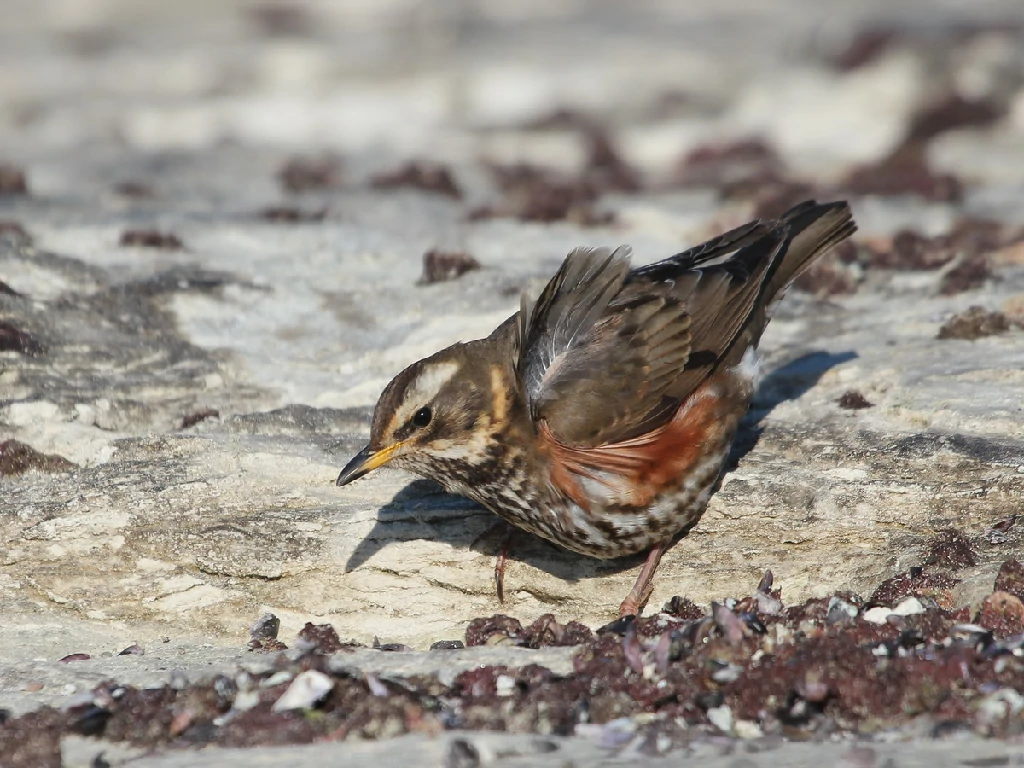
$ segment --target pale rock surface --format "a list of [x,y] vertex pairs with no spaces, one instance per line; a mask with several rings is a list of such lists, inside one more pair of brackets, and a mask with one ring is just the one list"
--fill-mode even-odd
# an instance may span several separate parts
[[[933,3],[814,3],[660,3],[626,18],[609,3],[583,24],[574,5],[481,3],[467,14],[459,3],[438,3],[410,17],[404,3],[322,4],[317,36],[286,42],[253,36],[243,3],[24,2],[0,34],[0,146],[27,170],[33,196],[0,198],[1,218],[19,220],[34,237],[32,246],[0,237],[0,278],[24,297],[0,296],[0,317],[30,332],[49,348],[38,358],[0,352],[0,439],[14,438],[79,465],[73,473],[0,478],[0,592],[5,630],[28,649],[4,672],[1,704],[19,709],[41,702],[22,693],[35,651],[51,662],[69,653],[115,653],[133,641],[188,646],[203,666],[234,665],[252,620],[267,610],[279,615],[286,643],[307,622],[331,622],[343,638],[403,642],[422,650],[435,640],[461,638],[471,618],[505,611],[527,622],[548,611],[598,627],[612,618],[640,563],[586,560],[524,535],[514,541],[503,606],[494,596],[492,514],[399,472],[384,471],[343,490],[332,485],[339,469],[366,439],[371,408],[383,385],[405,365],[454,341],[484,335],[517,308],[520,290],[537,291],[573,245],[633,243],[636,263],[656,260],[745,219],[750,211],[723,205],[706,192],[656,193],[600,201],[622,215],[615,229],[465,220],[466,208],[491,199],[480,154],[582,162],[580,146],[513,126],[567,104],[604,111],[622,123],[625,153],[651,174],[663,173],[679,152],[719,136],[766,132],[800,171],[829,179],[851,162],[877,158],[894,146],[930,76],[928,67],[895,56],[847,77],[812,66],[792,51],[848,33],[873,14],[935,22]],[[678,594],[701,604],[750,592],[770,567],[787,603],[846,589],[863,592],[920,561],[929,536],[953,526],[976,546],[979,565],[960,574],[964,601],[986,594],[999,563],[1021,550],[1020,525],[998,546],[983,539],[988,527],[1020,511],[1024,490],[1024,330],[974,341],[937,341],[941,321],[973,304],[996,309],[1024,295],[1024,267],[1009,264],[984,289],[940,297],[934,272],[871,281],[854,296],[819,300],[793,292],[763,338],[765,381],[741,435],[736,459],[701,521],[663,560],[650,608]],[[986,138],[973,131],[946,135],[933,147],[936,161],[975,180],[963,210],[1021,223],[1020,182],[1010,171],[1023,137],[1017,108]],[[344,187],[289,200],[304,210],[329,209],[323,222],[281,226],[253,214],[283,199],[273,176],[291,152],[345,154]],[[416,154],[449,161],[468,192],[463,203],[414,191],[369,192],[365,178]],[[887,236],[904,225],[940,233],[956,218],[950,205],[868,199],[854,207],[865,237]],[[467,250],[484,266],[454,282],[418,287],[422,253],[433,247]],[[178,234],[186,248],[174,251],[119,247],[123,229],[152,226]],[[644,116],[673,85],[697,96],[697,107],[669,118]],[[146,180],[157,192],[153,200],[127,201],[109,190],[124,180]],[[972,20],[1020,15],[1017,2],[976,1]],[[875,407],[844,411],[835,402],[848,389],[859,389]],[[212,408],[220,415],[183,430],[183,417]],[[95,678],[86,675],[45,689],[48,698]],[[121,43],[134,35],[150,44],[146,52]]]

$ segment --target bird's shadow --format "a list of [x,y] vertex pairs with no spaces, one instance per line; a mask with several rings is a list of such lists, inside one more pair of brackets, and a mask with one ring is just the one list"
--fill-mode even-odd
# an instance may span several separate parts
[[[505,540],[500,519],[484,508],[467,499],[447,493],[436,483],[426,480],[413,480],[379,509],[374,527],[356,547],[346,563],[347,572],[360,567],[391,543],[419,539],[443,540],[456,548],[468,548],[496,555]],[[750,409],[741,423],[725,471],[733,469],[757,444],[764,430],[763,420],[778,404],[798,398],[814,386],[825,372],[856,357],[854,351],[835,354],[819,351],[805,354],[769,372],[762,380]],[[530,534],[517,531],[511,541],[509,558],[527,563],[560,579],[571,582],[634,568],[644,560],[643,554],[603,561],[577,555]],[[697,521],[678,533],[677,539],[684,537]]]
[[753,450],[764,431],[764,418],[781,403],[797,399],[814,387],[824,374],[832,368],[857,358],[857,353],[850,351],[835,354],[822,351],[816,351],[801,355],[767,373],[761,380],[750,407],[740,424],[724,471],[733,470],[746,454]]

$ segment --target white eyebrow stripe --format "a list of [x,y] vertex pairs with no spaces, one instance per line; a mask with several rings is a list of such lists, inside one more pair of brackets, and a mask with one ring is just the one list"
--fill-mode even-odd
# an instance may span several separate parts
[[409,388],[403,401],[396,411],[391,423],[391,431],[406,423],[415,411],[431,402],[448,382],[455,376],[459,369],[459,365],[453,361],[426,366]]

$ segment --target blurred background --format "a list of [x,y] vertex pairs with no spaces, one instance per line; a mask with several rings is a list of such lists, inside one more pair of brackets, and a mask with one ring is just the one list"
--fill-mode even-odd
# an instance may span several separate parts
[[[807,180],[875,192],[920,194],[938,200],[961,199],[975,182],[1019,189],[1024,161],[1024,5],[1017,0],[837,0],[648,0],[626,4],[612,0],[263,0],[3,0],[4,22],[0,31],[0,155],[11,164],[32,166],[32,192],[61,195],[74,185],[61,169],[63,153],[89,153],[99,167],[133,152],[168,158],[222,144],[324,156],[337,152],[334,165],[295,168],[296,178],[279,180],[283,192],[364,181],[403,157],[458,164],[485,158],[500,163],[530,163],[572,174],[604,164],[587,203],[606,193],[728,184],[731,198],[754,194],[747,181],[772,182]],[[482,206],[493,183],[506,190],[526,182],[496,175],[470,171],[454,183]],[[856,170],[899,154],[902,178],[849,177]],[[125,194],[142,192],[151,183],[105,176]]]

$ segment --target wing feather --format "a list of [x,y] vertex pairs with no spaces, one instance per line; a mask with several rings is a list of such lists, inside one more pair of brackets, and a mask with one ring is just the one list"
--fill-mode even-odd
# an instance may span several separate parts
[[[616,448],[625,458],[637,448],[629,443],[668,424],[684,402],[722,365],[735,363],[747,348],[757,343],[775,302],[789,283],[816,257],[856,230],[846,203],[819,204],[809,200],[773,221],[754,221],[658,263],[629,271],[629,248],[579,248],[570,253],[534,305],[524,298],[517,322],[517,373],[534,422],[548,431],[553,442],[568,451]],[[597,454],[610,469],[614,456]]]

